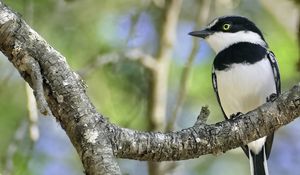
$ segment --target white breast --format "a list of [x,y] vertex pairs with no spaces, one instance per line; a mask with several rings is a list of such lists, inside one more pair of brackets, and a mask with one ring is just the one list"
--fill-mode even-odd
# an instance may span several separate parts
[[[266,58],[254,64],[235,64],[226,71],[215,71],[217,79],[218,91],[221,104],[223,109],[225,113],[228,118],[231,114],[235,114],[238,112],[246,113],[256,108],[266,102],[266,98],[270,96],[272,93],[276,93],[276,88],[274,79],[272,69],[269,62],[267,58]],[[265,137],[253,142],[248,145],[251,150],[258,152],[261,148],[265,141]]]
[[272,93],[276,93],[276,88],[272,70],[271,66],[268,59],[264,59],[254,64],[233,64],[228,70],[224,71],[215,71],[217,79],[218,90],[221,103],[222,106],[226,115],[229,116],[232,114],[239,112],[245,113],[256,108],[266,102],[266,98],[272,94]]

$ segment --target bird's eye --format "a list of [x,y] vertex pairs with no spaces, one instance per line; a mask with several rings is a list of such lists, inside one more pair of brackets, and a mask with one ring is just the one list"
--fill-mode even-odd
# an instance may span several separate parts
[[227,23],[225,24],[224,24],[222,28],[223,28],[224,31],[226,31],[230,29],[231,25]]

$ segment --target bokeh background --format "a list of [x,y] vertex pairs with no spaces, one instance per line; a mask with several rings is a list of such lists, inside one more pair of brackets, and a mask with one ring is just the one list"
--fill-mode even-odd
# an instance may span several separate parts
[[[130,54],[132,50],[151,56],[155,59],[160,49],[160,43],[162,35],[162,27],[165,22],[164,14],[169,3],[164,0],[56,0],[3,0],[6,4],[16,11],[42,36],[56,49],[65,56],[72,69],[80,74],[88,86],[87,92],[98,111],[112,122],[124,127],[140,130],[150,130],[154,128],[149,123],[149,107],[151,103],[151,72],[138,61],[131,58]],[[299,7],[294,0],[184,0],[181,5],[173,46],[169,63],[168,80],[165,84],[167,88],[167,93],[165,97],[167,101],[166,116],[160,130],[164,130],[169,123],[175,131],[193,125],[202,105],[208,105],[211,113],[207,123],[213,123],[223,120],[220,110],[211,85],[211,66],[215,54],[204,41],[190,37],[186,34],[195,29],[199,29],[217,16],[234,14],[248,17],[254,21],[262,31],[271,49],[275,54],[278,60],[281,72],[283,91],[287,90],[300,81],[300,75],[297,71],[297,64],[299,60],[298,42],[297,38],[299,21]],[[31,104],[28,100],[29,96],[24,81],[4,56],[0,55],[0,174],[33,175],[80,175],[84,174],[79,158],[65,133],[52,116],[40,116],[37,121],[28,117],[30,113],[28,109]],[[170,165],[166,164],[160,174],[207,175],[221,174],[226,175],[240,174],[249,175],[249,161],[239,148],[217,156],[207,155],[194,160],[180,161]],[[276,134],[269,162],[270,175],[294,175],[300,173],[300,121],[298,119],[292,123],[278,130]],[[147,163],[133,160],[118,160],[123,173],[133,175],[148,174]],[[179,105],[179,110],[174,109],[181,93],[183,98]],[[176,116],[175,124],[170,123],[172,116]],[[184,71],[186,82],[181,78]]]

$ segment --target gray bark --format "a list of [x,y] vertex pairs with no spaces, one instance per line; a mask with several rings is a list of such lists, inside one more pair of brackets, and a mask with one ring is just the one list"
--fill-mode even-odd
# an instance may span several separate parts
[[205,154],[218,154],[240,146],[269,134],[280,127],[292,121],[300,115],[300,84],[295,85],[293,88],[279,96],[274,102],[270,102],[265,104],[253,111],[233,119],[210,125],[201,120],[209,115],[208,109],[204,108],[200,116],[194,126],[178,131],[165,133],[155,132],[142,132],[119,127],[110,123],[100,114],[96,110],[86,94],[84,85],[78,75],[70,69],[64,57],[54,49],[40,36],[32,29],[15,13],[7,7],[0,0],[0,49],[34,90],[40,110],[45,113],[50,113],[49,108],[54,116],[66,132],[77,151],[82,161],[86,174],[121,174],[114,157],[140,160],[163,161],[170,161],[196,158]]
[[[0,49],[13,64],[24,78],[31,86],[34,90],[41,112],[46,113],[45,103],[41,99],[46,99],[49,106],[53,114],[60,123],[62,127],[66,132],[77,151],[82,161],[86,174],[94,175],[97,174],[121,174],[114,157],[110,141],[106,136],[106,122],[101,115],[97,113],[86,94],[85,89],[78,75],[70,69],[64,57],[50,46],[47,42],[25,23],[17,14],[12,11],[1,2],[0,3]],[[39,73],[42,77],[42,79],[39,78]],[[39,84],[41,82],[44,84]]]

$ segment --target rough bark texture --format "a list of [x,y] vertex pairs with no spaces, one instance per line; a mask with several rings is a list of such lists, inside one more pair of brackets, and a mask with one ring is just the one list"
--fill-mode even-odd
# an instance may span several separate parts
[[[0,49],[13,64],[24,78],[33,88],[36,96],[42,95],[36,99],[40,102],[40,110],[44,108],[43,99],[45,99],[51,111],[69,137],[77,151],[82,161],[86,174],[121,174],[114,157],[125,158],[140,160],[164,161],[171,160],[179,160],[195,158],[205,154],[218,154],[247,143],[269,134],[280,127],[292,121],[300,115],[300,84],[296,85],[290,90],[282,95],[276,100],[263,105],[259,108],[242,116],[233,119],[210,125],[205,124],[201,119],[209,114],[205,108],[194,126],[180,131],[166,133],[154,132],[141,132],[119,127],[110,123],[97,112],[87,96],[85,92],[85,87],[78,75],[70,69],[64,57],[50,46],[17,15],[8,8],[0,1]],[[42,86],[37,84],[42,82]],[[42,80],[39,79],[41,74]],[[33,64],[36,66],[29,66]]]
[[181,160],[195,158],[205,154],[218,154],[245,144],[262,137],[270,134],[281,126],[286,124],[292,121],[300,115],[300,85],[298,84],[289,91],[283,94],[275,101],[271,103],[267,103],[257,109],[237,118],[210,125],[204,124],[206,123],[197,122],[193,127],[174,132],[164,134],[159,132],[153,133],[138,132],[126,129],[115,128],[118,130],[111,130],[112,137],[111,137],[115,153],[117,157],[145,160],[165,161],[172,160]]
[[[50,46],[17,15],[8,8],[0,1],[0,49],[14,65],[20,73],[29,83],[34,89],[36,95],[38,94],[46,97],[49,107],[54,115],[68,135],[80,156],[86,172],[86,174],[120,174],[120,170],[114,158],[112,148],[103,128],[105,128],[105,123],[103,117],[96,112],[85,93],[85,89],[78,75],[69,68],[64,57]],[[40,82],[35,80],[38,73],[42,74],[42,92],[34,85]],[[28,63],[38,64],[39,70],[31,70]]]

